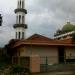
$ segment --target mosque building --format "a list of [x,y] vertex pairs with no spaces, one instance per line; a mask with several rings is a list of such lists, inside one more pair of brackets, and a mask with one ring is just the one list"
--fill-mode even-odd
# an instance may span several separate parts
[[[10,51],[12,54],[12,63],[21,64],[24,66],[26,66],[28,63],[28,65],[27,69],[29,67],[32,73],[33,72],[41,72],[41,68],[40,66],[45,64],[49,65],[54,64],[64,63],[71,62],[75,62],[75,44],[72,43],[74,42],[70,39],[59,40],[55,39],[48,38],[48,37],[37,34],[35,34],[26,39],[26,30],[28,27],[26,23],[25,25],[25,17],[27,13],[27,10],[25,8],[25,0],[17,0],[17,9],[15,9],[16,19],[16,24],[13,25],[15,26],[13,26],[15,30],[15,39],[19,41],[16,41],[11,48],[11,51]],[[29,65],[30,62],[31,65]],[[26,60],[28,61],[25,61]]]

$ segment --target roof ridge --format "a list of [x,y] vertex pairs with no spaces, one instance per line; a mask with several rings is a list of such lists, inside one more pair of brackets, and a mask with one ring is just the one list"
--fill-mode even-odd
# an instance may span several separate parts
[[33,38],[44,38],[50,40],[54,40],[50,38],[39,34],[33,34],[33,35],[26,39],[27,40],[29,40]]

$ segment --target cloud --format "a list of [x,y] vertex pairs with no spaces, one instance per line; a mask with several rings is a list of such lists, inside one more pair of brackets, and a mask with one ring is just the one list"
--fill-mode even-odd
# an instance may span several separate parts
[[[27,28],[26,33],[27,37],[35,33],[41,34],[49,37],[53,37],[53,35],[57,29],[61,29],[62,27],[68,19],[74,24],[75,24],[75,0],[26,0],[25,5],[26,10],[27,8],[28,14],[26,16],[26,23],[28,26],[28,30]],[[3,24],[1,28],[0,26],[0,46],[2,46],[10,40],[10,39],[15,38],[15,32],[13,28],[13,26],[16,22],[16,14],[14,13],[14,9],[18,8],[17,7],[17,0],[0,0],[0,13],[2,14],[3,18]]]
[[[69,19],[70,21],[75,23],[75,0],[65,0],[67,1],[63,0],[31,0],[33,1],[33,5],[30,6],[28,12],[29,10],[29,14],[33,15],[29,17],[32,19],[27,23],[30,23],[32,25],[33,24],[34,26],[35,22],[37,26],[40,25],[40,27],[41,27],[45,29],[47,28],[44,28],[45,27],[44,24],[45,26],[44,21],[47,25],[48,23],[48,29],[49,27],[55,31],[57,29],[62,27],[65,22]],[[42,19],[42,16],[38,16],[40,15],[44,15]],[[49,21],[50,22],[47,21],[48,19]],[[34,16],[35,13],[35,18]],[[33,22],[34,20],[34,24]],[[38,22],[39,20],[39,24]],[[52,36],[51,34],[50,36]],[[48,18],[49,17],[51,18]],[[54,26],[56,27],[53,27]]]

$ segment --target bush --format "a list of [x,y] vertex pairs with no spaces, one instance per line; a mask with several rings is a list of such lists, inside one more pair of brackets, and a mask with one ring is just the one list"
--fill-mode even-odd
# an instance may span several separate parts
[[18,73],[23,71],[23,67],[22,67],[19,65],[12,65],[10,68],[10,73]]
[[25,68],[20,65],[14,64],[16,65],[12,65],[9,69],[9,73],[12,74],[20,74],[24,75],[25,73],[28,74],[29,74],[29,70]]

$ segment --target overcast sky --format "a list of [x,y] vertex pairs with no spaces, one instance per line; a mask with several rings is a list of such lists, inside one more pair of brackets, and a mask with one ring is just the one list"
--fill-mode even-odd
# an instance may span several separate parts
[[[27,9],[28,13],[26,16],[26,23],[28,26],[28,30],[27,28],[26,33],[27,37],[35,33],[36,33],[47,36],[48,37],[53,37],[54,34],[57,29],[61,29],[64,24],[69,20],[71,23],[75,24],[75,0],[26,0],[25,2],[26,6],[25,4],[26,7],[25,8]],[[17,0],[0,0],[0,13],[2,14],[3,18],[3,23],[1,27],[0,28],[0,47],[5,45],[10,39],[15,38],[15,29],[14,31],[13,26],[16,22],[16,14],[14,13],[14,9],[18,8],[17,7]]]

